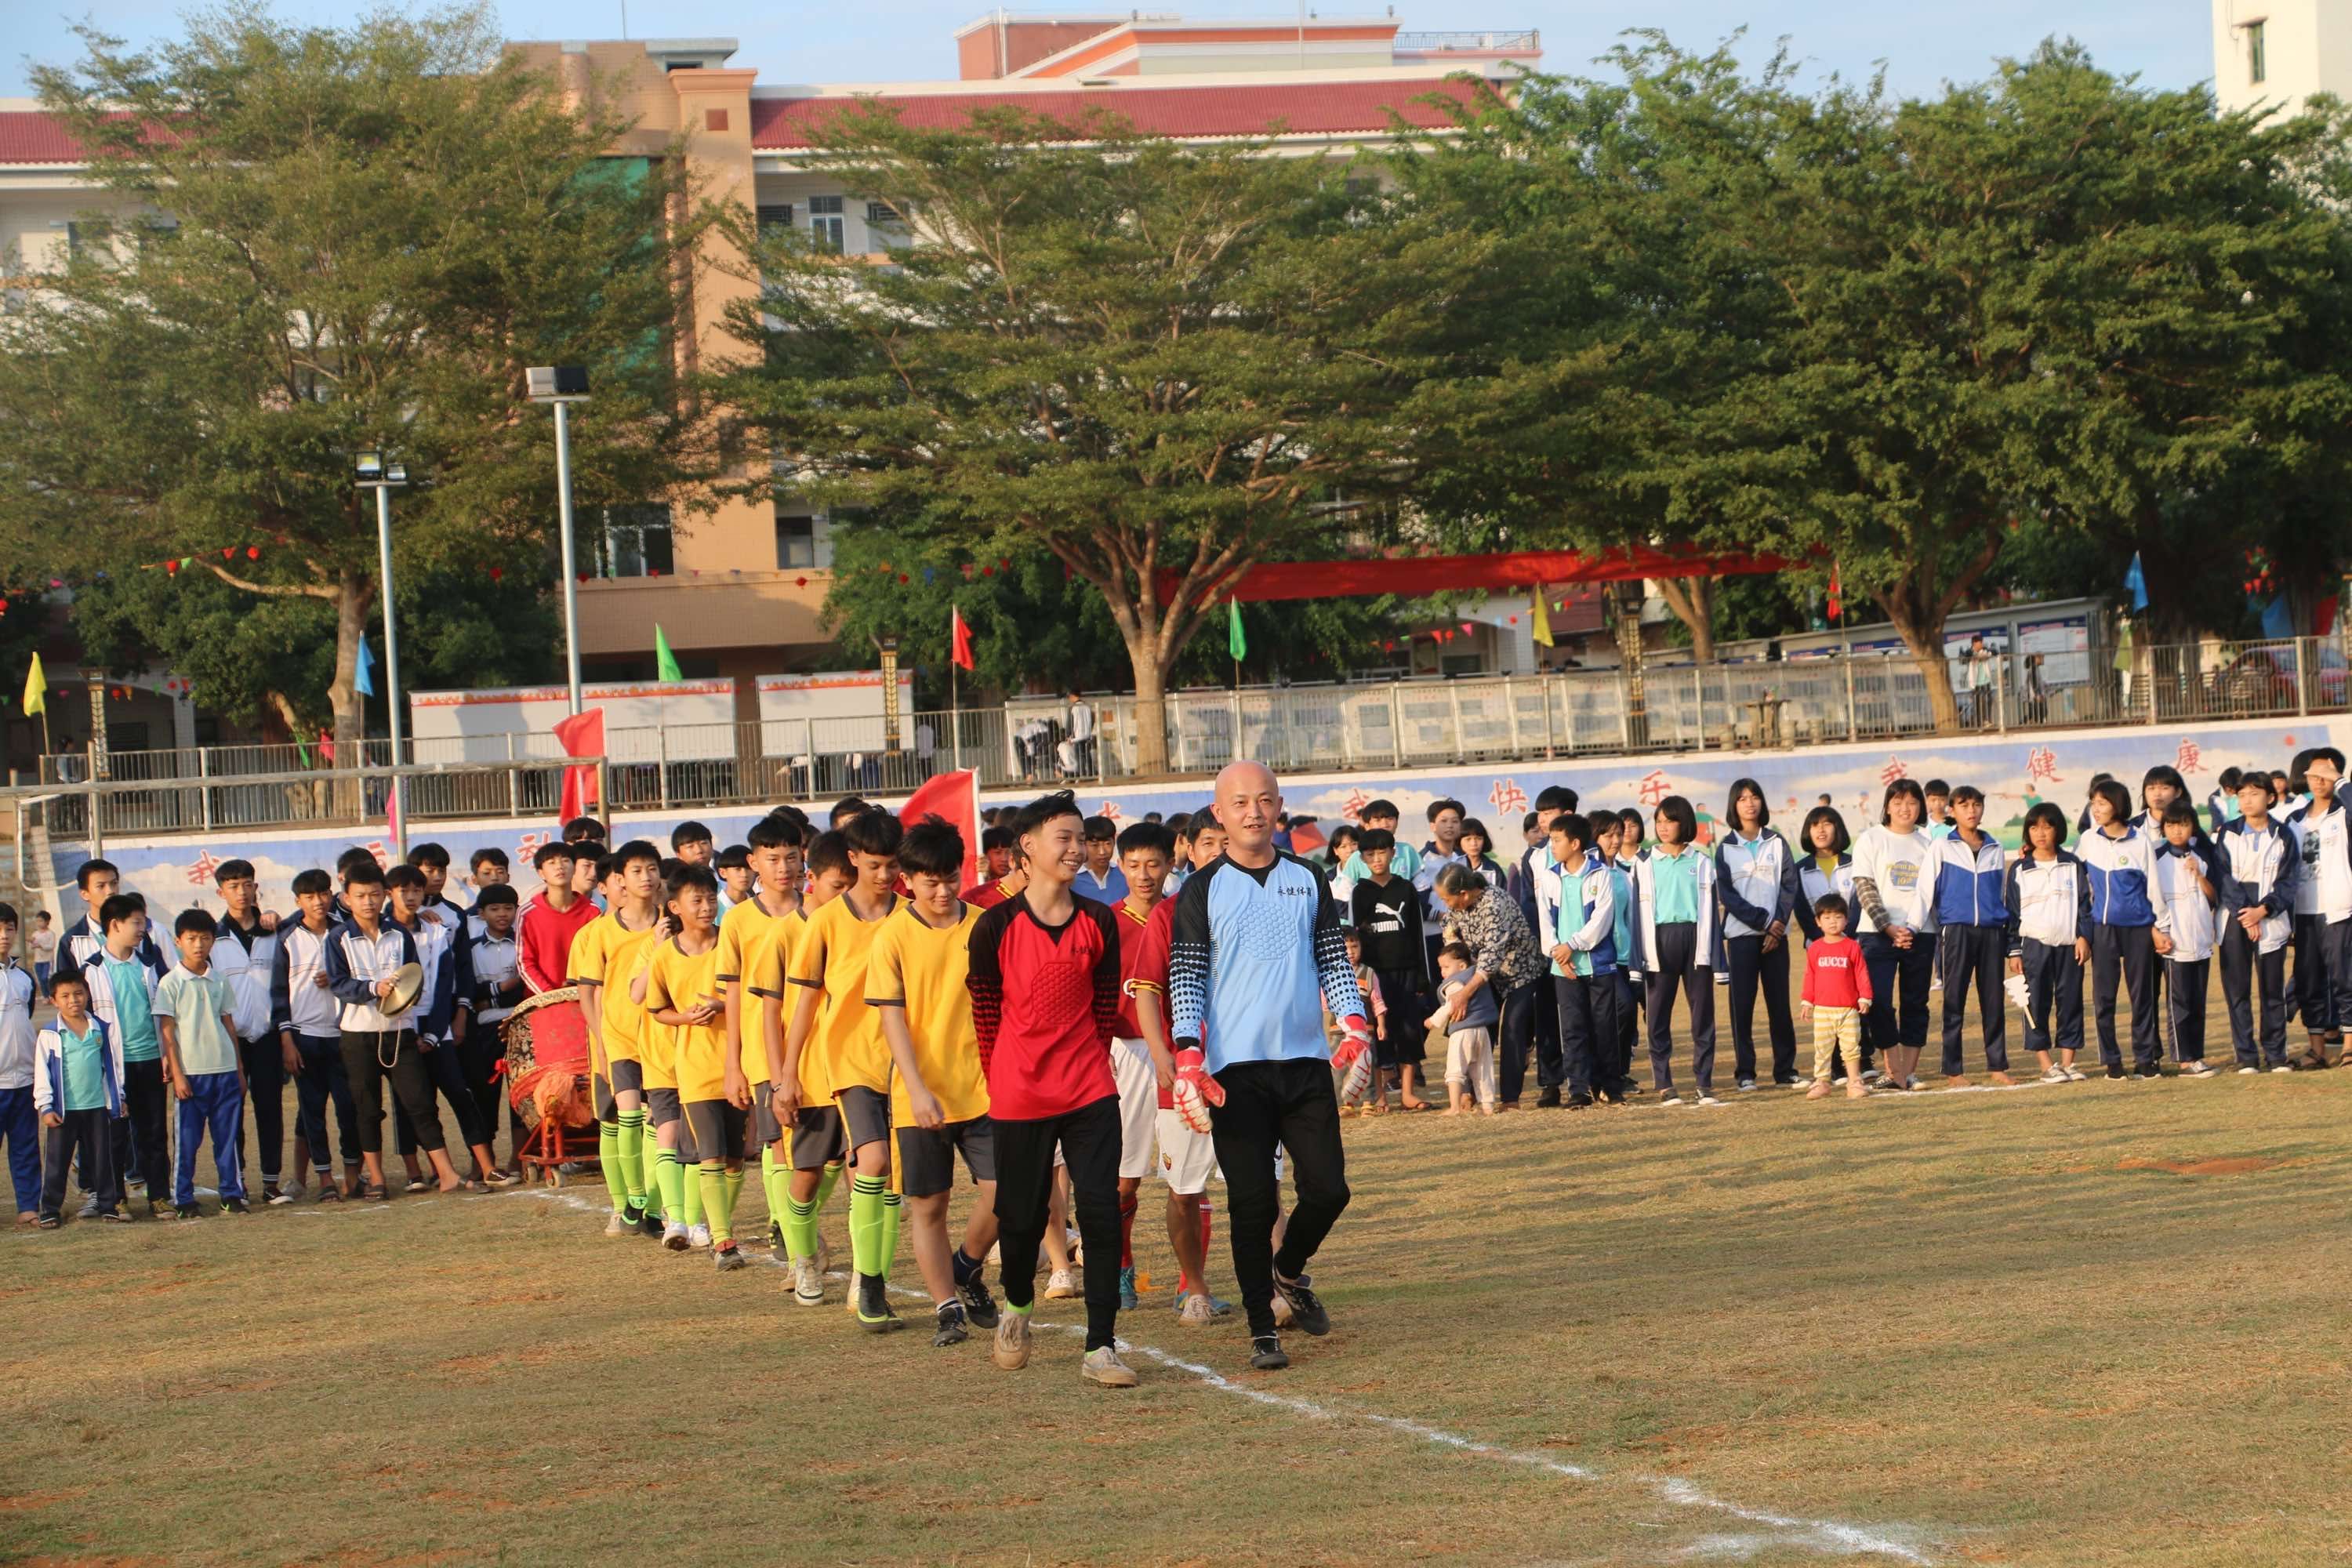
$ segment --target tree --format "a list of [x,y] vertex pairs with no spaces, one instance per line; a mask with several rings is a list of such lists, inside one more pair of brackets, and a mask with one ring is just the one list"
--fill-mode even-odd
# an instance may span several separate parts
[[[35,70],[44,107],[69,125],[114,204],[79,226],[71,265],[30,290],[0,331],[0,576],[117,573],[169,558],[281,608],[271,625],[309,627],[334,654],[327,690],[339,742],[357,738],[356,652],[378,589],[374,504],[351,483],[355,449],[389,447],[418,482],[394,499],[396,572],[482,569],[530,554],[552,527],[552,461],[546,426],[523,402],[523,369],[537,363],[588,363],[597,390],[576,423],[574,483],[583,505],[658,498],[695,475],[698,420],[676,390],[665,342],[679,308],[677,279],[698,238],[674,160],[606,158],[623,124],[566,106],[551,84],[504,56],[487,9],[374,15],[346,30],[293,27],[235,7],[190,17],[190,37],[149,57],[92,32],[80,67]],[[276,692],[299,710],[320,686]],[[290,601],[327,610],[331,634]]]
[[1139,770],[1165,768],[1164,692],[1179,661],[1229,586],[1258,561],[1330,552],[1362,524],[1365,504],[1399,492],[1411,478],[1414,434],[1402,417],[1415,385],[1436,373],[1455,343],[1448,310],[1477,279],[1486,241],[1423,226],[1343,165],[1240,145],[1198,150],[1146,136],[1106,116],[1073,127],[1007,109],[979,111],[967,130],[919,130],[870,105],[845,110],[821,135],[823,158],[848,191],[906,214],[919,242],[879,266],[847,264],[795,237],[753,241],[766,295],[737,314],[737,335],[764,351],[763,362],[714,388],[775,458],[779,487],[989,560],[1040,547],[1099,595],[1126,653],[1136,694]]

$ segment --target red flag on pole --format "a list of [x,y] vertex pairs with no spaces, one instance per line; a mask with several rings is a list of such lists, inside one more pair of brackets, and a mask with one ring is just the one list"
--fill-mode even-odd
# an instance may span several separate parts
[[[553,733],[568,756],[601,756],[604,749],[604,712],[600,706],[561,720],[553,727]],[[565,769],[558,814],[565,820],[588,814],[601,805],[596,785],[597,773],[593,767],[576,767]]]
[[951,606],[951,626],[952,638],[951,661],[957,667],[968,672],[975,669],[975,664],[971,643],[971,627],[961,618],[959,607]]
[[1831,620],[1840,619],[1842,616],[1841,589],[1838,569],[1833,562],[1827,587],[1826,614]]
[[980,837],[980,815],[976,771],[963,770],[936,775],[909,796],[898,813],[901,821],[910,826],[934,815],[956,828],[962,837],[966,853],[960,884],[967,897],[978,885],[982,858],[978,851]]

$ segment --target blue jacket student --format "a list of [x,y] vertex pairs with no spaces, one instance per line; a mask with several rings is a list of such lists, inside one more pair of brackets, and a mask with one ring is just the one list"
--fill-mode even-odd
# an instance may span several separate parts
[[1832,891],[1840,895],[1853,910],[1858,903],[1853,883],[1852,853],[1847,851],[1839,854],[1832,872],[1823,874],[1816,857],[1807,856],[1798,866],[1799,896],[1793,911],[1808,942],[1822,941],[1823,934],[1813,907],[1820,898]]
[[1563,900],[1558,906],[1552,942],[1573,949],[1573,969],[1565,972],[1555,963],[1553,973],[1587,979],[1612,976],[1617,969],[1617,933],[1621,919],[1615,891],[1616,874],[1596,849],[1587,849],[1583,862],[1574,874],[1575,901],[1571,904],[1565,896],[1570,881],[1562,878]]
[[[38,1069],[36,1084],[35,1107],[37,1114],[64,1113],[66,1102],[62,1025],[54,1019],[37,1035],[36,1052]],[[126,1115],[123,1090],[124,1064],[120,1036],[102,1020],[91,1015],[89,1020],[107,1048],[99,1056],[106,1110],[110,1117],[119,1118]]]
[[1801,896],[1799,873],[1794,856],[1780,833],[1768,826],[1752,839],[1743,839],[1735,829],[1727,832],[1715,847],[1716,887],[1725,918],[1721,933],[1726,939],[1761,934],[1773,923],[1786,924]]
[[2169,928],[2168,912],[2157,908],[2151,892],[2155,871],[2155,841],[2143,831],[2130,830],[2118,839],[2095,829],[2077,841],[2077,853],[2087,877],[2093,924],[2105,926]]
[[2213,879],[2226,929],[2245,910],[2258,908],[2264,913],[2259,950],[2266,953],[2282,950],[2290,938],[2301,865],[2291,830],[2274,816],[2257,832],[2242,818],[2226,823],[2214,837],[2216,870]]
[[1933,840],[1928,857],[1937,928],[1958,926],[1994,926],[2007,923],[2005,892],[2008,856],[2000,842],[1987,834],[1980,847],[1972,852],[1956,833]]

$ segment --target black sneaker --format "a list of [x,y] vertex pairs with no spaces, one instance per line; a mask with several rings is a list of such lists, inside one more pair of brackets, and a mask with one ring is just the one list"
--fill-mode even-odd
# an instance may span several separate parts
[[1580,1110],[1591,1108],[1594,1102],[1593,1095],[1580,1091],[1571,1095],[1566,1101],[1566,1109],[1572,1110]]
[[856,1316],[861,1328],[870,1333],[887,1333],[905,1327],[888,1302],[887,1283],[882,1276],[866,1274],[858,1276]]
[[2112,1080],[2124,1079],[2127,1076],[2126,1070],[2120,1065],[2109,1065],[2105,1069],[2105,1077]]
[[182,1220],[200,1218],[200,1209],[194,1203],[176,1204],[167,1214],[158,1213],[151,1204],[151,1217]]
[[999,1308],[988,1289],[980,1269],[974,1269],[970,1278],[957,1286],[964,1317],[975,1327],[992,1331],[1000,1321]]
[[2159,1065],[2151,1062],[2138,1065],[2135,1071],[2135,1076],[2141,1079],[2158,1079],[2163,1076]]
[[1319,1337],[1331,1331],[1327,1310],[1311,1289],[1309,1277],[1303,1275],[1292,1281],[1285,1281],[1278,1273],[1274,1276],[1274,1289],[1290,1307],[1293,1325],[1312,1336]]
[[240,1197],[223,1200],[221,1213],[226,1215],[249,1215],[251,1211],[247,1200]]
[[1559,1108],[1563,1102],[1559,1086],[1546,1086],[1540,1091],[1537,1102],[1538,1108]]
[[1626,1103],[1626,1097],[1623,1091],[1612,1085],[1601,1087],[1596,1089],[1594,1098],[1599,1103],[1612,1106],[1619,1106]]
[[939,1304],[936,1309],[936,1330],[932,1343],[935,1348],[942,1348],[963,1342],[970,1338],[963,1309],[960,1301],[951,1300]]
[[1254,1335],[1250,1365],[1255,1370],[1279,1370],[1288,1367],[1290,1362],[1276,1334]]
[[53,1230],[60,1228],[62,1222],[60,1215],[52,1213],[46,1213],[38,1215],[36,1227],[45,1230]]
[[262,1196],[266,1204],[278,1204],[282,1194],[282,1190],[279,1183],[272,1181],[265,1181]]
[[663,1238],[666,1229],[664,1220],[659,1216],[648,1211],[641,1215],[637,1226],[640,1235],[657,1241]]
[[721,1272],[737,1270],[749,1268],[749,1260],[735,1243],[730,1240],[718,1248],[715,1257],[716,1270]]

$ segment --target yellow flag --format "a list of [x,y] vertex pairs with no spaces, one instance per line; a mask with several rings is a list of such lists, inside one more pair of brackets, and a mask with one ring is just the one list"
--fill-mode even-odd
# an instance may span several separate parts
[[46,679],[41,657],[37,650],[32,657],[27,674],[21,707],[25,715],[46,714]]
[[1554,639],[1549,621],[1544,584],[1538,584],[1534,586],[1532,596],[1532,638],[1537,645],[1548,647],[1554,646]]

